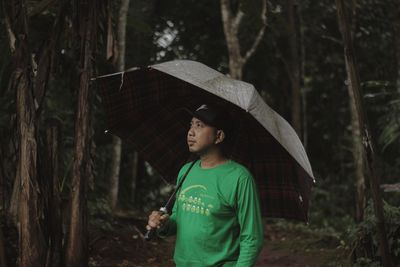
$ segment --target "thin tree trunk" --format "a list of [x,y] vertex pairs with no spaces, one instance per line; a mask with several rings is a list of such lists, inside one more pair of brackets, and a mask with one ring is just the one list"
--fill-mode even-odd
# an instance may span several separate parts
[[132,170],[131,177],[132,177],[131,184],[131,190],[130,199],[134,202],[135,202],[136,196],[137,183],[139,172],[139,156],[137,152],[134,152],[132,156],[132,163],[131,172]]
[[351,28],[344,0],[336,0],[337,12],[339,24],[343,40],[344,48],[344,54],[347,65],[348,79],[351,86],[350,87],[354,94],[355,106],[357,110],[359,125],[361,126],[362,132],[363,147],[366,158],[366,162],[369,175],[368,175],[373,198],[375,215],[377,219],[378,233],[380,244],[380,250],[382,261],[384,267],[391,266],[392,264],[385,228],[385,222],[381,194],[379,186],[379,178],[377,172],[377,164],[373,141],[367,119],[364,112],[363,102],[362,101],[360,83],[354,53],[352,36],[351,35]]
[[79,1],[74,2],[78,15],[78,29],[80,44],[80,61],[79,88],[77,96],[77,102],[75,126],[74,158],[72,176],[71,201],[71,209],[70,224],[66,249],[66,267],[74,267],[87,266],[88,262],[88,240],[87,201],[86,197],[87,193],[88,177],[91,177],[90,154],[90,114],[89,91],[89,82],[93,72],[94,46],[96,40],[95,36],[96,16],[96,0]]
[[[120,173],[121,157],[121,147],[122,143],[119,137],[113,135],[112,150],[112,159],[110,181],[110,201],[111,209],[114,211],[117,205],[118,199]],[[126,30],[127,18],[129,7],[130,0],[122,0],[120,5],[118,25],[118,54],[117,67],[118,71],[124,71],[125,67],[125,60],[126,38]]]
[[[120,12],[119,16],[118,35],[118,71],[124,71],[125,69],[126,34],[126,30],[127,18],[129,8],[130,0],[122,0]],[[132,164],[131,171],[132,171],[131,175],[132,179],[131,188],[131,195],[132,193],[131,200],[135,199],[136,185],[137,178],[139,171],[139,156],[137,152],[133,152]]]
[[302,126],[303,132],[302,130],[303,142],[304,147],[307,151],[308,143],[308,130],[307,123],[308,125],[307,108],[307,103],[308,105],[307,98],[307,92],[309,92],[305,89],[303,89],[301,95],[302,99],[301,104],[302,102],[302,115],[303,113],[302,120]]
[[117,206],[119,190],[119,179],[121,160],[121,156],[122,144],[121,139],[117,136],[114,135],[112,138],[112,152],[111,171],[109,181],[110,179],[110,189],[109,193],[110,205],[112,211],[116,211],[115,210]]
[[[354,173],[356,193],[355,206],[356,213],[355,216],[355,222],[361,222],[364,217],[364,210],[366,205],[365,186],[364,161],[365,161],[363,152],[361,136],[361,126],[359,121],[355,99],[354,90],[352,87],[352,83],[348,81],[347,89],[348,89],[352,131],[352,153],[354,165]],[[356,24],[356,7],[354,2],[352,2],[351,7],[351,19],[349,19],[350,35],[353,40],[353,34],[355,30]],[[347,76],[350,77],[352,67],[346,56],[345,60]]]
[[302,117],[301,121],[302,123],[302,139],[305,149],[307,149],[308,143],[308,133],[307,110],[307,94],[309,90],[309,86],[306,83],[304,77],[305,77],[306,61],[305,45],[304,32],[303,13],[301,4],[299,4],[297,11],[299,23],[299,28],[300,61],[300,77],[301,95],[301,99],[302,111],[301,109]]
[[237,79],[241,80],[243,73],[243,69],[249,58],[253,55],[260,43],[264,35],[265,30],[267,25],[267,5],[266,0],[262,0],[262,6],[261,15],[262,25],[250,49],[243,55],[241,53],[241,48],[239,40],[239,27],[244,15],[239,6],[239,11],[234,15],[231,8],[230,0],[220,0],[222,20],[223,24],[224,32],[228,50],[229,60],[229,65],[230,75],[233,79]]
[[121,4],[119,12],[118,29],[118,71],[124,71],[125,67],[125,61],[126,39],[126,31],[127,19],[129,7],[130,0],[121,0]]
[[299,16],[299,7],[300,3],[296,0],[287,0],[288,16],[288,30],[290,53],[291,60],[290,61],[290,73],[289,73],[291,84],[291,105],[291,113],[292,125],[295,130],[301,139],[302,131],[301,126],[302,128],[301,99],[301,69],[300,32],[301,28]]
[[59,145],[61,138],[61,122],[55,119],[47,121],[46,138],[45,177],[49,184],[49,191],[47,197],[48,214],[47,219],[49,231],[48,241],[49,245],[47,253],[47,258],[46,267],[57,267],[61,265],[62,232],[61,209],[61,200],[59,187],[60,183],[59,174]]
[[[352,151],[354,166],[355,183],[356,191],[356,214],[355,219],[357,223],[363,221],[364,215],[364,211],[366,203],[365,191],[364,160],[362,144],[361,137],[361,128],[359,122],[357,111],[355,104],[355,99],[351,83],[349,83],[347,87],[348,88],[351,119],[352,133]],[[348,77],[350,77],[350,68],[349,63],[346,59],[346,68]]]

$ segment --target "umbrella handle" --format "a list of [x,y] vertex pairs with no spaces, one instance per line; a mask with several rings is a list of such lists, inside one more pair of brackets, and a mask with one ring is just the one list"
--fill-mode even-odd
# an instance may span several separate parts
[[144,239],[147,241],[149,241],[154,237],[155,233],[156,232],[154,228],[153,228],[149,230],[147,230],[147,231],[145,235],[144,234]]
[[[153,238],[156,233],[156,228],[151,228],[153,229],[147,230],[147,231],[145,235],[144,234],[144,238],[146,241],[150,241]],[[165,214],[167,213],[167,209],[164,207],[162,207],[158,210],[162,213],[161,215]]]

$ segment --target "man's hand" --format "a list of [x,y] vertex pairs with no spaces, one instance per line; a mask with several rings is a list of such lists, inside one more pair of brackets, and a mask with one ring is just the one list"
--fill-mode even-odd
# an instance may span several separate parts
[[158,229],[164,225],[169,219],[169,215],[160,211],[153,211],[149,216],[148,225],[147,223],[146,229],[149,230],[154,229]]

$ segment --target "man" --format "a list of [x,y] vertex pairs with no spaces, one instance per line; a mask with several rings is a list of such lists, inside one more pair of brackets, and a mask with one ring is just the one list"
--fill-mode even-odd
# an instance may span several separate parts
[[[188,150],[200,157],[189,171],[178,193],[177,198],[170,216],[154,210],[149,217],[147,229],[157,229],[160,236],[176,234],[176,242],[174,260],[178,267],[199,266],[227,266],[248,267],[253,266],[262,247],[263,241],[263,228],[258,193],[252,176],[245,167],[229,159],[224,152],[227,145],[227,140],[231,135],[231,126],[230,119],[224,111],[214,107],[203,105],[194,112],[187,135]],[[178,176],[178,183],[183,177],[191,164],[189,163],[182,167]]]

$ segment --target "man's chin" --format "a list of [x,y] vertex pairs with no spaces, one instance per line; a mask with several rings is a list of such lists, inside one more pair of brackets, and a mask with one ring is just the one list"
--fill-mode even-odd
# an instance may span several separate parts
[[188,147],[189,152],[194,154],[198,155],[199,151],[200,153],[199,149],[195,149],[194,147]]
[[189,151],[190,152],[200,157],[206,154],[210,151],[211,147],[211,146],[200,147],[200,148],[198,147],[196,148],[192,146],[193,147],[188,147]]
[[193,148],[189,147],[188,149],[190,153],[197,154],[199,151]]

